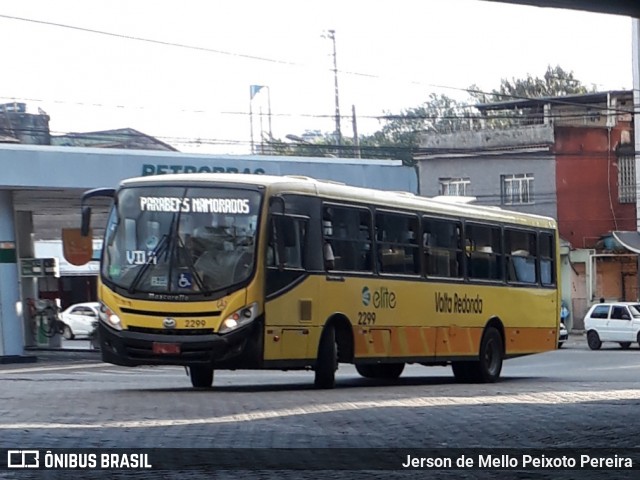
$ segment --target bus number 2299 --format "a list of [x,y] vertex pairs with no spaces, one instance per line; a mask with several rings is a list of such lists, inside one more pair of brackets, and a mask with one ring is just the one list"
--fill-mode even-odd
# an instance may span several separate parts
[[358,325],[371,325],[375,324],[376,320],[376,313],[374,312],[358,312]]

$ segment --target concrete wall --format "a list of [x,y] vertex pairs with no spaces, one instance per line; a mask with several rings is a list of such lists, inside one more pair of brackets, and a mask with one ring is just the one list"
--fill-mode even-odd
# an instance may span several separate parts
[[634,203],[620,204],[618,198],[618,174],[616,148],[620,143],[622,132],[632,130],[628,122],[620,122],[613,129],[601,128],[592,129],[580,128],[557,128],[556,137],[558,222],[561,236],[571,243],[572,248],[593,248],[600,237],[613,230],[632,231],[636,229],[636,207]]
[[503,208],[524,212],[543,215],[557,218],[557,208],[555,192],[555,157],[549,153],[542,152],[535,154],[513,154],[505,153],[499,156],[479,156],[460,158],[433,158],[419,162],[419,171],[420,193],[425,196],[434,196],[439,194],[439,179],[450,177],[468,177],[471,183],[467,195],[477,197],[477,204],[501,206],[501,174],[511,174],[530,173],[534,175],[534,203],[525,205],[508,205]]
[[521,147],[535,145],[551,145],[554,141],[554,134],[553,127],[546,125],[533,125],[507,129],[464,131],[447,134],[424,134],[420,140],[420,147],[426,149],[457,150],[482,150],[496,148],[515,147]]

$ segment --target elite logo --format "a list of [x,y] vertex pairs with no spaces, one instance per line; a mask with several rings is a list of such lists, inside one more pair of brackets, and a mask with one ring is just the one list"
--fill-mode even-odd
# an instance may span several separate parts
[[383,286],[382,286],[372,292],[366,285],[362,290],[362,302],[365,307],[367,307],[371,304],[375,309],[392,309],[396,308],[397,300],[396,293]]
[[369,306],[369,305],[371,301],[371,293],[368,287],[364,286],[362,290],[362,302],[365,307]]

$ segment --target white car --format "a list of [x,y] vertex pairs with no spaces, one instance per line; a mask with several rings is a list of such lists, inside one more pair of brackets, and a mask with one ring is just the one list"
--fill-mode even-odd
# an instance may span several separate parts
[[76,336],[89,336],[93,329],[93,323],[98,320],[99,302],[88,302],[86,303],[78,303],[69,307],[61,313],[61,319],[64,323],[65,327],[63,335],[65,339],[72,339]]
[[619,343],[621,347],[625,349],[630,347],[631,343],[637,342],[640,343],[640,303],[636,302],[606,302],[593,305],[587,313],[584,319],[585,330],[587,334],[587,340],[589,348],[593,350],[599,349],[603,342],[614,342]]

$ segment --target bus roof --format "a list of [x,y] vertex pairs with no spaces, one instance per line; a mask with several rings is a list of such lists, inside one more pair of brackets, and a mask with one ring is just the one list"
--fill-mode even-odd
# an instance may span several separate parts
[[194,173],[192,174],[171,174],[130,178],[121,182],[120,187],[152,185],[228,183],[233,184],[245,184],[265,187],[272,193],[296,193],[320,196],[328,200],[338,200],[372,204],[389,209],[408,209],[427,214],[432,213],[442,215],[456,216],[487,221],[503,222],[554,229],[558,226],[553,218],[503,209],[495,206],[485,206],[453,201],[447,199],[423,197],[407,192],[385,191],[346,185],[338,182],[301,176],[278,176],[258,174],[212,173]]

